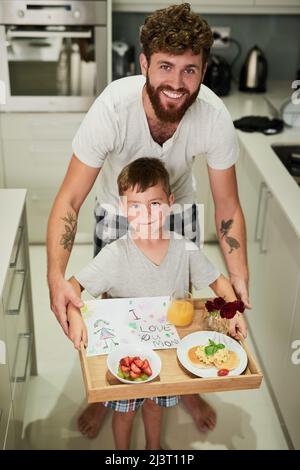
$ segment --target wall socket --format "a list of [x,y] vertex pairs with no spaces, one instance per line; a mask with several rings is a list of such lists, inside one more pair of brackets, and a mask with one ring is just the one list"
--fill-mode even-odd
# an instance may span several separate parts
[[[211,26],[212,31],[213,33],[215,32],[219,34],[223,38],[230,38],[230,34],[231,32],[230,27],[215,26]],[[215,39],[214,43],[213,44],[213,48],[224,48],[228,47],[230,43],[228,42],[224,43],[221,39]]]

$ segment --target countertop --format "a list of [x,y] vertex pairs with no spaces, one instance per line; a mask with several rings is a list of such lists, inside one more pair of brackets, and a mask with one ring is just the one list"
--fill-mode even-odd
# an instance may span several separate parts
[[[258,132],[252,133],[248,133],[237,130],[238,135],[241,146],[245,148],[247,154],[249,154],[263,178],[289,220],[299,238],[300,238],[300,188],[292,177],[287,171],[272,149],[270,144],[300,144],[300,128],[291,128],[285,127],[281,133],[274,135],[267,136]],[[257,94],[251,94],[234,90],[232,94],[223,98],[223,100],[231,115],[233,120],[240,118],[247,115],[258,115],[272,117],[272,113],[265,98],[268,98],[277,109],[285,99],[290,98],[293,91],[291,87],[291,82],[270,82],[267,93]]]
[[0,236],[0,295],[2,293],[10,263],[10,260],[15,239],[17,233],[17,229],[19,224],[24,206],[26,195],[26,189],[0,189],[0,219],[1,223]]

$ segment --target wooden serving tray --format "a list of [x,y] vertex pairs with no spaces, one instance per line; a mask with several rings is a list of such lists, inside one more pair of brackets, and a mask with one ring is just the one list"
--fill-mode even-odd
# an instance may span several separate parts
[[[259,367],[257,363],[245,342],[241,340],[240,343],[245,350],[248,358],[248,365],[244,373],[238,376],[231,376],[207,378],[199,378],[188,371],[178,362],[176,349],[162,350],[156,350],[162,360],[162,367],[160,375],[152,381],[142,384],[125,384],[120,382],[108,371],[106,363],[107,355],[86,357],[86,350],[81,346],[80,357],[87,399],[89,403],[123,399],[144,398],[156,396],[183,395],[197,393],[251,389],[259,388],[263,377]],[[182,338],[188,334],[201,330],[209,330],[205,317],[204,303],[207,299],[192,299],[195,310],[194,321],[187,327],[177,327],[178,334]]]

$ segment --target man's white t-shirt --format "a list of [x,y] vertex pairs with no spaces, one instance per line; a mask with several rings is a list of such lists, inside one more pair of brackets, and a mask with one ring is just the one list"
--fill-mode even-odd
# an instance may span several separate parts
[[72,143],[73,151],[79,160],[91,167],[101,168],[97,183],[97,204],[118,208],[118,198],[117,177],[125,165],[141,157],[155,157],[160,159],[164,164],[170,175],[170,181],[176,204],[190,204],[195,202],[195,194],[192,173],[192,165],[194,157],[205,155],[209,166],[214,169],[227,169],[236,163],[239,151],[236,133],[229,113],[221,99],[214,94],[209,88],[202,84],[197,99],[186,112],[172,137],[161,146],[152,139],[142,101],[142,92],[145,81],[143,75],[123,78],[110,83],[95,101],[83,120],[78,131],[75,136]]

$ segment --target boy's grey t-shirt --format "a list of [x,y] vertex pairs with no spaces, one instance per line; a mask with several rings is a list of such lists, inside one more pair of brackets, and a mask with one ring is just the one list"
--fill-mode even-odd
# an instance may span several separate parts
[[141,252],[129,235],[105,246],[93,260],[75,276],[78,281],[92,296],[97,297],[106,292],[111,298],[129,297],[174,296],[178,298],[188,297],[189,285],[190,280],[197,290],[206,287],[217,279],[220,274],[200,249],[192,242],[183,238],[179,239],[171,238],[167,253],[160,265],[156,265]]

